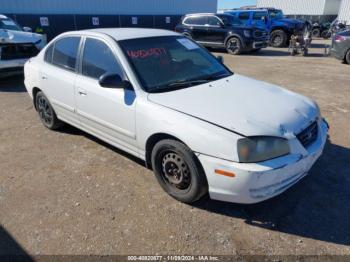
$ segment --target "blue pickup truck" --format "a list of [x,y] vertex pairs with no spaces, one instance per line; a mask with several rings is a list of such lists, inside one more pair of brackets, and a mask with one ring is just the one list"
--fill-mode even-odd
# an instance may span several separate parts
[[265,27],[270,33],[270,42],[271,46],[276,47],[283,47],[287,45],[289,41],[292,34],[299,32],[304,31],[307,26],[306,22],[301,20],[285,18],[282,10],[271,8],[263,8],[245,9],[237,9],[229,10],[225,12],[234,16],[241,20],[244,24],[248,26],[252,26]]

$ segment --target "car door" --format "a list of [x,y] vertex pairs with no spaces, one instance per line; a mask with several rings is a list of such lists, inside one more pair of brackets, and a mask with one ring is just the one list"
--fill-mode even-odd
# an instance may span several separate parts
[[227,30],[223,24],[223,23],[218,17],[214,16],[208,16],[208,26],[209,28],[207,37],[207,41],[213,43],[219,44],[223,44],[226,36],[226,32]]
[[133,89],[111,88],[104,88],[99,85],[99,78],[105,73],[121,75],[122,79],[128,78],[119,62],[112,43],[104,40],[91,37],[87,37],[84,42],[84,46],[81,53],[80,72],[76,81],[76,93],[77,111],[81,124],[84,129],[100,138],[117,146],[127,151],[136,152],[135,115],[135,102],[136,96]]
[[184,20],[184,24],[188,27],[191,33],[193,40],[201,42],[205,42],[206,41],[207,33],[208,29],[207,20],[205,16],[191,16]]
[[45,65],[40,70],[41,77],[40,81],[42,90],[49,99],[56,113],[59,118],[73,124],[80,124],[75,113],[76,109],[74,87],[77,75],[77,58],[81,40],[81,37],[77,36],[62,37],[56,41],[47,48],[44,59]]

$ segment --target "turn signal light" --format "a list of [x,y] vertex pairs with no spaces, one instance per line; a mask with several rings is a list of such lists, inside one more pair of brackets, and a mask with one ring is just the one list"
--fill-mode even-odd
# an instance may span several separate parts
[[216,174],[225,176],[230,177],[235,177],[236,175],[234,173],[225,171],[223,170],[216,169],[215,172]]

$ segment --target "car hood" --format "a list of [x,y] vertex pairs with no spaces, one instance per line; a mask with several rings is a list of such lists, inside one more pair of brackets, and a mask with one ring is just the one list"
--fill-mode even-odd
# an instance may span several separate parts
[[163,93],[152,93],[148,95],[149,101],[192,116],[245,136],[267,136],[292,137],[300,132],[308,125],[318,117],[319,113],[318,107],[312,100],[274,85],[255,80],[250,78],[236,74],[227,78],[206,84],[196,86],[189,88]]
[[6,30],[2,29],[1,31],[0,29],[0,43],[11,43],[15,44],[22,43],[36,43],[40,42],[40,44],[45,44],[45,37],[42,35],[34,33],[28,32],[10,30]]

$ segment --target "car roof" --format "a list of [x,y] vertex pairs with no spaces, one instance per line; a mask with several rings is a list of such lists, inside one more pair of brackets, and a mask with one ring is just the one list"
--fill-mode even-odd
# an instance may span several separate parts
[[79,31],[74,31],[67,33],[70,34],[76,34],[87,35],[96,34],[94,35],[102,34],[107,35],[113,38],[118,41],[138,38],[153,37],[179,35],[178,33],[172,31],[160,29],[137,28],[99,28],[97,29],[91,29]]
[[4,15],[0,14],[0,19],[8,19],[8,17]]

